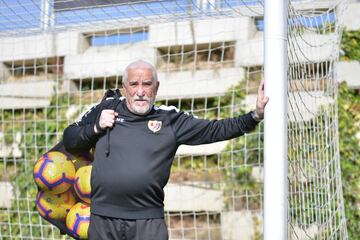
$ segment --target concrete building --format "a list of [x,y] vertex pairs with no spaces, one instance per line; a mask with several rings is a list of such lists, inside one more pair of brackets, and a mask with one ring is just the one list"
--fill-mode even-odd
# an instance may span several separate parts
[[[82,31],[76,30],[25,36],[0,37],[0,107],[4,109],[35,107],[44,107],[49,105],[48,99],[53,93],[53,84],[63,80],[63,91],[71,90],[76,91],[76,84],[79,80],[94,79],[115,76],[121,76],[124,68],[130,61],[141,58],[154,64],[159,70],[159,78],[162,83],[159,93],[159,99],[200,97],[221,95],[232,85],[243,79],[252,67],[261,67],[263,62],[263,32],[256,24],[261,17],[254,14],[242,17],[205,19],[167,23],[153,23],[138,27],[147,37],[143,41],[97,46],[90,44],[94,36],[106,37],[117,32],[126,32],[126,29],[109,29],[109,25],[105,23],[97,24],[95,33],[90,35],[88,27]],[[309,61],[319,62],[324,61],[333,53],[332,45],[325,43],[336,41],[335,36],[331,34],[314,34],[304,34],[304,40],[294,48],[299,52],[300,62]],[[347,81],[350,87],[359,88],[360,83],[355,74],[360,68],[358,62],[341,62],[337,67],[339,78]],[[199,54],[199,58],[208,57],[208,50],[216,48],[223,49],[220,53],[221,59],[217,59],[214,53],[214,59],[199,59],[197,69],[186,69],[186,54],[195,50],[194,45],[199,53],[204,52],[204,57]],[[346,27],[350,30],[359,29],[359,20],[357,16],[360,4],[354,0],[347,9],[344,21]],[[297,8],[316,7],[322,8],[331,6],[331,1],[320,1],[316,6],[301,5]],[[178,53],[182,59],[182,66],[177,65],[168,55]],[[318,44],[322,46],[315,51],[310,46]],[[25,93],[32,88],[38,90],[31,93]],[[209,67],[200,67],[201,63]],[[40,81],[42,86],[38,87]]]

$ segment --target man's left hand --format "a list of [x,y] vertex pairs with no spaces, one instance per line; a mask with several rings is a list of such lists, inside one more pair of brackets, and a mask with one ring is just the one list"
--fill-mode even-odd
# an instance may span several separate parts
[[269,97],[265,97],[264,90],[264,80],[262,80],[258,88],[258,92],[256,105],[255,116],[257,119],[262,120],[264,117],[264,111],[265,107],[269,100]]

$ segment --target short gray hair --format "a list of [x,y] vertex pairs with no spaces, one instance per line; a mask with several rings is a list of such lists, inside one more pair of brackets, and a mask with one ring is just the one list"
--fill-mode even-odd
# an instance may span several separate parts
[[138,60],[131,63],[125,68],[122,78],[122,82],[125,83],[128,79],[128,71],[132,69],[151,69],[153,74],[153,79],[156,81],[154,82],[158,81],[157,73],[155,67],[150,63],[142,60]]

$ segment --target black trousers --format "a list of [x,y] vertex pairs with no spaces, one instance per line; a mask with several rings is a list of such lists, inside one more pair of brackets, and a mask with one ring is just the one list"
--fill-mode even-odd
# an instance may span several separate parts
[[91,240],[168,240],[168,234],[167,227],[163,218],[149,219],[143,219],[133,220],[114,218],[102,216],[91,214],[90,219],[90,223],[88,233],[88,239]]

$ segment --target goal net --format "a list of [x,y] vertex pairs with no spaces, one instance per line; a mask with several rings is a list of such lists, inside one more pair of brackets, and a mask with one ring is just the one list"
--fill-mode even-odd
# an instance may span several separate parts
[[[0,239],[67,239],[54,227],[41,218],[35,207],[37,189],[32,176],[35,161],[62,138],[63,129],[100,101],[107,88],[121,88],[123,70],[132,61],[142,59],[151,63],[157,68],[160,85],[156,105],[170,105],[204,119],[221,119],[246,113],[255,108],[257,87],[263,77],[263,59],[264,4],[262,0],[190,0],[124,1],[26,0],[20,1],[0,0],[0,114],[1,118],[0,141]],[[342,193],[338,140],[336,63],[338,59],[344,1],[326,0],[316,1],[294,0],[289,4],[288,37],[288,142],[289,184],[288,239],[347,239]],[[234,140],[199,146],[180,146],[174,159],[169,182],[165,188],[165,217],[170,239],[263,239],[263,122],[254,131]]]
[[288,75],[289,79],[288,90],[288,159],[289,169],[288,173],[289,185],[289,233],[297,239],[347,239],[342,192],[339,151],[337,104],[337,82],[335,70],[339,54],[339,47],[342,29],[341,24],[341,16],[344,12],[344,2],[332,1],[333,6],[324,10],[304,9],[301,1],[290,4],[288,12],[290,17],[288,23],[288,56],[289,62]]

